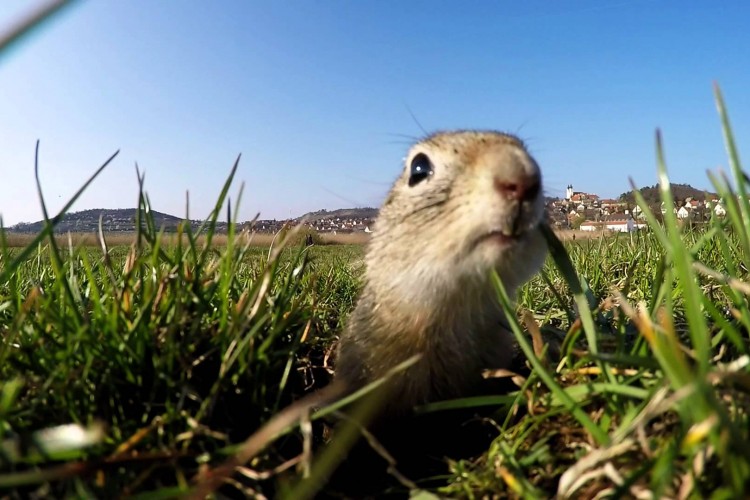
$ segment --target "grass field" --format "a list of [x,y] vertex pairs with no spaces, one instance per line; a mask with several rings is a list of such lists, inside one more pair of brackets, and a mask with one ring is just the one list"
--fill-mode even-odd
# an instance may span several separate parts
[[[369,234],[361,233],[346,233],[342,234],[322,233],[318,235],[316,244],[323,245],[365,245],[369,239]],[[101,247],[99,235],[92,233],[67,233],[55,235],[56,245],[61,246],[90,247]],[[274,244],[276,234],[249,232],[241,235],[242,242],[254,246],[267,248]],[[36,238],[35,234],[25,233],[7,232],[5,244],[7,248],[24,248],[30,245]],[[115,233],[107,235],[107,242],[111,247],[122,246],[129,246],[136,243],[138,235],[134,233]],[[178,243],[178,239],[182,239],[182,244],[187,244],[187,235],[179,236],[173,233],[161,235],[160,239],[162,246],[174,246]],[[218,247],[227,245],[227,234],[214,234],[212,238],[212,244]],[[197,244],[205,245],[206,236],[198,236],[196,240]]]
[[[222,464],[248,450],[240,444],[291,402],[328,384],[335,368],[329,360],[336,340],[361,284],[363,247],[359,245],[304,246],[277,240],[275,246],[256,246],[245,236],[231,233],[217,241],[211,227],[225,206],[231,176],[217,202],[213,216],[200,233],[162,239],[145,215],[145,228],[127,245],[109,245],[106,236],[94,246],[51,238],[53,224],[25,247],[12,248],[4,238],[0,258],[0,488],[23,494],[109,498],[124,495],[164,498],[186,495],[197,487],[262,496],[306,497],[321,486],[305,473],[322,474],[316,454],[309,454],[310,425],[290,426],[279,439],[263,438],[264,449],[210,486],[206,478],[216,478]],[[498,296],[531,367],[530,375],[514,377],[519,390],[492,399],[457,401],[452,406],[495,405],[494,421],[501,433],[477,459],[450,461],[451,473],[429,492],[419,490],[419,477],[402,481],[425,498],[432,494],[459,497],[591,498],[596,497],[739,498],[749,490],[748,411],[750,407],[748,272],[750,268],[750,209],[747,180],[741,170],[721,104],[736,192],[724,176],[713,179],[729,211],[703,232],[682,232],[669,211],[662,225],[653,220],[647,232],[560,243],[550,232],[551,255],[542,272],[521,290],[515,307],[497,281]],[[561,361],[555,364],[546,359],[540,333],[564,334]],[[665,202],[673,203],[659,145],[659,174]],[[142,194],[140,209],[147,214],[148,198]]]
[[[4,498],[170,498],[217,492],[226,496],[306,498],[327,487],[320,481],[332,468],[329,450],[342,453],[344,434],[335,434],[328,445],[309,447],[326,407],[287,422],[277,420],[293,402],[329,385],[336,365],[331,361],[336,340],[361,286],[363,248],[358,240],[304,248],[294,233],[266,241],[238,234],[215,235],[215,222],[226,210],[231,175],[217,201],[212,217],[200,231],[163,236],[148,217],[149,200],[142,190],[139,206],[145,229],[126,237],[55,236],[52,229],[60,214],[49,217],[46,231],[23,240],[0,231],[0,494]],[[472,460],[448,460],[450,473],[424,487],[420,477],[403,477],[396,462],[391,473],[402,491],[418,498],[746,498],[750,492],[750,359],[748,355],[750,324],[750,182],[742,170],[719,91],[716,96],[729,158],[729,173],[710,176],[729,213],[700,232],[683,232],[669,209],[662,224],[649,213],[648,232],[562,242],[548,233],[551,255],[540,275],[524,286],[514,304],[496,279],[497,294],[528,363],[529,374],[513,376],[518,390],[485,398],[449,402],[453,408],[490,408],[499,436]],[[657,137],[657,173],[667,209],[673,204],[661,146]],[[38,23],[38,18],[9,32],[0,42],[0,54]],[[562,334],[560,362],[550,360],[542,338]],[[267,422],[277,423],[278,433],[268,434]],[[422,410],[440,412],[440,404]]]
[[[206,496],[307,498],[327,489],[322,480],[333,468],[332,454],[346,452],[346,427],[323,446],[315,435],[329,406],[310,414],[292,403],[331,385],[334,345],[361,286],[363,242],[355,237],[326,240],[306,249],[294,232],[276,237],[214,232],[219,214],[239,212],[226,206],[233,172],[219,196],[211,219],[198,231],[163,236],[148,217],[149,203],[141,182],[140,211],[144,228],[134,235],[54,235],[54,226],[61,214],[51,217],[40,235],[18,237],[0,230],[0,493],[4,497],[161,498]],[[731,174],[710,176],[729,213],[700,232],[682,232],[671,209],[673,202],[660,142],[657,137],[657,171],[667,214],[659,223],[640,199],[650,230],[636,234],[560,240],[548,231],[551,255],[542,272],[522,289],[515,304],[496,279],[497,294],[528,364],[528,374],[512,374],[517,389],[509,393],[432,405],[421,411],[437,413],[446,407],[492,410],[491,420],[500,435],[472,460],[447,460],[451,473],[428,483],[399,473],[399,462],[390,469],[398,489],[417,498],[455,497],[476,498],[744,498],[750,493],[750,364],[748,336],[750,329],[750,182],[742,170],[718,89],[716,96],[728,153]],[[0,54],[64,4],[60,2],[8,31],[0,41]],[[563,336],[559,363],[548,355],[543,338]],[[452,429],[434,435],[438,444]]]

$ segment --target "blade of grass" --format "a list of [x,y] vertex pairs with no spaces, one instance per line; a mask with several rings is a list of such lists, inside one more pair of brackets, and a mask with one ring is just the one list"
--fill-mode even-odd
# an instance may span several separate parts
[[94,180],[110,163],[119,153],[119,149],[103,163],[82,186],[68,201],[58,213],[58,214],[49,220],[50,224],[46,224],[40,233],[9,263],[0,271],[0,282],[6,281],[9,277],[19,266],[23,262],[37,249],[40,242],[51,235],[50,233],[77,200]]
[[41,28],[45,23],[49,21],[64,8],[73,4],[76,0],[53,0],[42,5],[32,12],[24,19],[10,28],[7,32],[0,35],[0,56],[7,54],[14,45],[22,41],[24,37],[29,36],[33,31]]
[[536,356],[532,347],[519,324],[509,298],[502,282],[496,272],[492,272],[492,280],[499,297],[500,302],[506,314],[506,318],[511,329],[514,334],[519,345],[531,364],[534,371],[549,389],[573,415],[576,419],[589,433],[598,444],[609,444],[609,436],[591,420],[588,416],[576,403],[555,381]]

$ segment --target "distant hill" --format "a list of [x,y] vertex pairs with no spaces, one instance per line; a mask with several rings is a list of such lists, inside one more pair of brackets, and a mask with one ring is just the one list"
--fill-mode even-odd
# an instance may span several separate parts
[[343,219],[372,219],[376,217],[378,213],[378,209],[374,208],[351,208],[349,209],[339,209],[330,211],[326,210],[321,210],[305,214],[295,219],[298,221],[305,218],[309,221],[312,222],[324,219],[338,218]]
[[[60,233],[74,232],[86,233],[97,232],[99,228],[99,221],[101,216],[103,231],[108,232],[132,232],[136,230],[135,223],[136,209],[91,209],[65,214],[55,228],[55,232]],[[305,216],[310,223],[323,221],[350,220],[374,219],[377,214],[378,210],[373,208],[351,208],[353,209],[323,210],[308,213],[294,220],[300,222]],[[150,213],[154,220],[155,226],[159,229],[163,228],[167,232],[173,232],[185,219],[153,210]],[[11,226],[8,230],[21,233],[38,233],[44,228],[43,220],[29,223],[25,222]],[[285,221],[257,221],[267,231],[276,231],[282,228]],[[226,231],[227,225],[226,221],[217,221],[217,231],[222,232]],[[202,222],[193,220],[189,222],[195,230]],[[326,223],[335,228],[341,225],[337,223],[333,225]]]
[[[707,193],[710,196],[716,196],[716,194],[711,192],[707,192],[693,187],[687,184],[680,184],[672,183],[670,185],[672,193],[676,201],[683,201],[689,197],[695,200],[704,201]],[[653,186],[640,188],[639,190],[643,196],[648,205],[652,206],[661,203],[658,184]],[[631,190],[620,195],[619,199],[635,206],[635,198]]]
[[[135,223],[136,209],[91,209],[65,214],[54,230],[61,233],[74,232],[98,232],[100,216],[102,220],[103,230],[109,232],[131,232],[136,230]],[[174,231],[183,219],[172,215],[166,214],[152,210],[150,213],[153,218],[157,228],[162,228],[166,231]],[[38,233],[44,228],[43,220],[31,223],[20,223],[8,229],[15,232]]]

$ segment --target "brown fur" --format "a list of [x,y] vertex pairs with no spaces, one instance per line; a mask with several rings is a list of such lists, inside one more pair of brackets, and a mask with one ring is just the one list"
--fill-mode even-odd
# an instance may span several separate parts
[[[435,134],[414,145],[405,159],[403,172],[392,188],[381,210],[367,252],[364,290],[341,338],[335,376],[354,389],[379,378],[394,366],[415,354],[422,354],[422,359],[391,382],[392,393],[385,403],[384,413],[394,415],[405,413],[418,404],[475,394],[480,384],[483,369],[508,367],[514,352],[514,344],[490,280],[491,269],[496,269],[509,293],[515,295],[516,289],[540,268],[546,254],[546,246],[538,229],[544,211],[541,191],[531,199],[511,199],[496,186],[541,182],[540,170],[518,138],[497,132],[459,131]],[[419,153],[427,154],[434,167],[433,175],[409,187],[411,160]],[[500,235],[516,230],[515,240],[509,244]]]

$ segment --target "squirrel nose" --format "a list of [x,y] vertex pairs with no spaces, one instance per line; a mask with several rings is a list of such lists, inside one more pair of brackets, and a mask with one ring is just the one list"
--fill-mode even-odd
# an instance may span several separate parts
[[533,200],[539,193],[541,184],[538,176],[534,176],[528,177],[524,176],[514,180],[500,179],[495,176],[494,183],[494,188],[500,195],[509,200],[526,201]]

